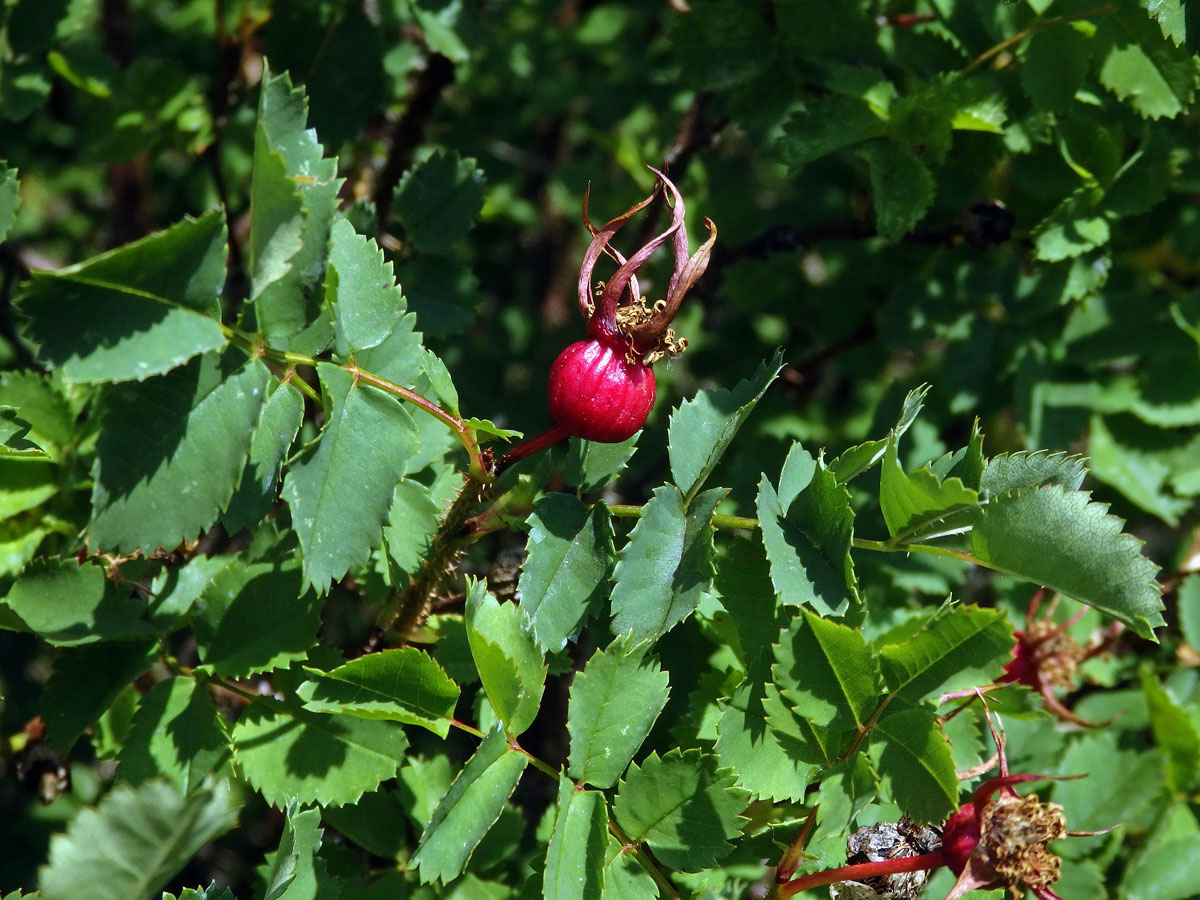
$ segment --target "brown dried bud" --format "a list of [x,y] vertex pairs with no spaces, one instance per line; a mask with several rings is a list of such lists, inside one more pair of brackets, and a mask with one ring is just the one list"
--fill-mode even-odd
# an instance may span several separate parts
[[1048,843],[1066,836],[1068,831],[1062,807],[1057,804],[1043,802],[1034,794],[1021,797],[1014,792],[1000,791],[984,807],[981,814],[981,845],[986,860],[1000,882],[1009,887],[1022,883],[1034,890],[1044,890],[1057,881],[1060,874],[1061,860],[1046,848]]

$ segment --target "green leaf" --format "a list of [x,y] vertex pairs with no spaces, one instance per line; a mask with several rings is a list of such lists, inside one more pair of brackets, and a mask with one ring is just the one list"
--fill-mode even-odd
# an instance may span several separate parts
[[422,725],[445,739],[459,694],[458,687],[431,657],[416,647],[387,650],[361,657],[324,673],[308,669],[311,679],[300,686],[297,693],[305,702],[305,708],[316,712],[337,713]]
[[125,781],[137,785],[160,776],[168,777],[185,794],[194,789],[210,773],[216,771],[230,755],[230,748],[208,688],[191,678],[175,677],[160,681],[140,698],[129,733],[119,754],[118,775]]
[[251,437],[248,459],[238,487],[229,503],[222,521],[228,531],[235,534],[240,530],[252,528],[265,516],[276,500],[282,463],[286,457],[303,421],[304,398],[298,389],[278,382],[272,378],[269,393],[260,411],[259,418]]
[[607,815],[604,795],[598,791],[577,790],[569,780],[563,779],[559,785],[557,818],[547,852],[542,896],[548,900],[598,900],[604,892],[604,878],[607,847]]
[[869,165],[872,194],[875,210],[876,228],[880,237],[890,241],[898,240],[913,229],[933,203],[935,192],[934,179],[926,165],[909,150],[891,141],[882,140],[870,143],[863,152]]
[[803,110],[792,115],[784,125],[784,133],[777,143],[778,153],[795,174],[805,165],[843,148],[886,133],[886,123],[865,101],[855,97],[835,94],[805,98]]
[[395,777],[406,756],[408,743],[401,725],[343,715],[324,715],[274,702],[250,704],[233,727],[234,759],[241,774],[271,804],[283,809],[289,799],[324,805],[340,805],[356,802],[364,793],[375,790],[381,782]]
[[526,766],[526,757],[509,748],[508,740],[503,730],[498,728],[490,732],[461,770],[433,812],[409,865],[418,869],[420,879],[424,884],[436,881],[447,883],[461,874],[474,850],[498,819]]
[[1068,491],[1058,484],[1003,494],[984,506],[972,532],[972,554],[988,566],[1056,590],[1126,622],[1137,634],[1152,639],[1152,629],[1162,624],[1162,595],[1155,578],[1158,567],[1142,555],[1139,540],[1121,532],[1122,520],[1107,514],[1106,504],[1090,502],[1087,492]]
[[157,650],[154,644],[134,642],[106,642],[62,650],[54,664],[54,669],[41,700],[41,708],[47,724],[46,739],[51,746],[63,751],[70,750],[79,736],[106,711],[121,691],[150,666]]
[[612,527],[606,507],[602,504],[590,507],[569,494],[551,493],[539,500],[529,520],[528,556],[522,567],[518,588],[521,606],[527,611],[540,645],[550,652],[559,651],[580,631],[590,613],[603,599],[614,553]]
[[1144,14],[1132,9],[1118,11],[1104,17],[1098,24],[1095,37],[1097,56],[1100,60],[1099,79],[1102,84],[1145,118],[1175,117],[1190,105],[1196,88],[1197,73],[1191,52],[1167,42]]
[[[336,829],[346,838],[374,855],[387,859],[395,859],[405,850],[409,838],[406,813],[407,804],[403,809],[399,791],[385,789],[364,794],[356,804],[337,807],[327,807],[321,810],[322,820]],[[436,799],[449,785],[449,775],[444,785],[434,788],[437,792],[420,823],[426,822]],[[407,764],[400,775],[409,770]]]
[[613,809],[615,819],[631,842],[645,841],[653,850],[657,859],[670,868],[686,871],[697,871],[713,865],[733,849],[730,840],[740,834],[747,794],[734,785],[734,776],[726,769],[719,768],[715,757],[695,750],[674,749],[661,758],[652,752],[640,767],[633,764],[618,787]]
[[980,492],[985,497],[993,497],[1015,490],[1051,484],[1059,484],[1072,491],[1080,487],[1087,473],[1087,461],[1083,456],[1039,450],[1033,452],[1023,451],[999,454],[987,460],[980,483]]
[[[395,487],[417,447],[416,430],[410,414],[396,400],[367,387],[337,365],[321,363],[317,369],[332,406],[319,441],[290,466],[282,488],[304,553],[304,571],[308,582],[322,594],[333,580],[340,579],[350,568],[366,564],[373,549],[379,545]],[[371,441],[363,441],[363,435],[372,435]]]
[[1153,514],[1173,527],[1191,506],[1190,500],[1174,496],[1167,486],[1173,467],[1165,455],[1129,446],[1118,438],[1107,426],[1103,417],[1094,414],[1090,421],[1088,446],[1093,476],[1117,488],[1125,497],[1142,509]]
[[620,637],[606,648],[595,652],[571,683],[567,727],[570,737],[570,753],[567,770],[571,778],[601,788],[613,787],[649,732],[665,705],[669,694],[668,676],[646,653],[646,644],[634,645],[630,639]]
[[657,639],[693,612],[711,586],[713,574],[713,545],[712,512],[728,492],[720,487],[701,493],[688,507],[678,487],[663,485],[656,489],[620,553],[613,575],[615,583],[610,600],[614,618],[611,627],[613,634],[631,634],[635,641]]
[[223,347],[226,340],[219,321],[217,299],[225,280],[226,239],[225,218],[217,209],[197,219],[188,218],[168,229],[57,272],[36,272],[19,301],[19,308],[30,319],[28,333],[38,345],[39,357],[70,381],[93,383],[144,379],[168,371],[199,354]]
[[485,190],[484,175],[473,158],[461,158],[454,152],[438,151],[404,175],[397,186],[393,206],[396,216],[404,227],[407,238],[418,251],[425,253],[443,253],[462,239],[471,228],[482,207]]
[[877,705],[882,685],[877,661],[868,647],[860,631],[822,618],[803,608],[781,636],[775,651],[774,679],[785,699],[790,702],[795,713],[821,728],[863,728]]
[[1180,625],[1184,639],[1193,649],[1200,648],[1200,574],[1192,573],[1183,579],[1179,586],[1177,596],[1177,604]]
[[1071,23],[1036,29],[1028,44],[1020,66],[1021,81],[1026,93],[1036,106],[1052,112],[1063,112],[1073,101],[1076,93],[1083,85],[1088,72],[1093,42],[1089,34]]
[[315,857],[322,844],[321,813],[319,809],[299,810],[297,802],[290,801],[287,805],[283,831],[277,849],[269,854],[259,872],[265,885],[263,900],[316,900],[320,895],[320,882],[325,873],[325,861]]
[[306,590],[299,565],[293,560],[282,562],[262,562],[233,564],[216,573],[195,604],[191,617],[200,658],[205,667],[217,675],[239,677],[286,667],[293,662],[303,660],[316,642],[320,619],[321,604],[313,592]]
[[287,72],[275,76],[265,66],[260,90],[251,199],[251,233],[248,247],[253,311],[260,329],[271,345],[311,354],[323,349],[332,337],[332,324],[321,316],[320,288],[339,188],[336,159],[326,159],[314,131],[305,128],[308,112],[303,88],[293,88]]
[[949,743],[939,728],[934,710],[924,706],[900,708],[901,703],[892,703],[880,717],[872,732],[870,749],[872,758],[886,793],[903,811],[918,821],[940,821],[954,808],[958,795],[958,780]]
[[240,558],[232,556],[205,556],[195,555],[186,565],[165,567],[151,583],[151,597],[147,604],[147,615],[156,631],[163,635],[182,627],[183,621],[209,584],[222,571],[233,566],[242,564]]
[[0,627],[33,632],[50,643],[61,646],[73,646],[107,640],[143,637],[149,635],[150,627],[140,616],[145,605],[129,591],[107,581],[103,567],[53,557],[41,557],[31,562],[21,574],[0,603]]
[[1033,234],[1037,258],[1047,262],[1059,261],[1075,257],[1106,244],[1110,237],[1110,226],[1102,207],[1103,191],[1094,186],[1084,186],[1075,191],[1035,227]]
[[19,460],[25,459],[34,460],[47,460],[49,456],[44,448],[28,438],[32,425],[20,417],[17,410],[8,406],[0,406],[0,458]]
[[659,889],[653,878],[637,860],[632,852],[627,852],[619,841],[610,836],[608,841],[603,881],[604,895],[607,900],[655,900],[659,895]]
[[894,542],[927,538],[946,533],[956,533],[965,529],[956,518],[952,523],[945,522],[949,516],[978,506],[978,494],[965,486],[960,478],[952,477],[941,480],[926,466],[909,474],[905,473],[898,460],[897,442],[894,438],[889,443],[881,468],[880,506],[890,534]]
[[692,399],[684,402],[671,414],[668,434],[668,444],[672,478],[685,496],[685,506],[689,504],[728,448],[734,437],[783,366],[783,352],[778,350],[771,361],[762,363],[750,378],[742,380],[731,390],[720,388],[699,391]]
[[577,487],[583,493],[598,491],[614,481],[623,470],[636,450],[641,431],[638,431],[625,441],[613,444],[582,440],[577,438],[570,439],[564,471],[565,484]]
[[760,681],[769,679],[769,670],[773,660],[773,647],[782,629],[791,619],[791,611],[785,611],[777,599],[765,548],[758,536],[749,539],[736,536],[730,540],[722,540],[724,555],[719,559],[715,583],[724,611],[716,614],[714,621],[749,675],[761,674]]
[[98,900],[148,900],[208,842],[235,826],[236,813],[227,782],[183,796],[172,783],[158,779],[136,787],[118,783],[95,808],[84,809],[71,822],[66,831],[52,838],[48,866],[39,873],[41,900],[73,900],[84,896]]
[[[854,517],[847,489],[821,459],[815,461],[798,443],[793,446],[780,481],[780,495],[776,493],[765,475],[761,478],[757,500],[757,509],[763,541],[771,564],[771,577],[782,601],[791,606],[809,605],[822,613],[835,614],[844,609],[849,601],[858,602],[856,579],[850,554]],[[798,468],[801,462],[814,465],[811,480],[796,494],[788,485],[788,467]]]
[[923,624],[918,632],[906,636],[903,641],[882,646],[879,651],[882,672],[890,693],[914,703],[931,695],[988,683],[1001,674],[1004,664],[1010,660],[1014,642],[1013,630],[1003,611],[958,604],[940,611]]
[[1160,753],[1122,746],[1124,739],[1118,730],[1110,729],[1092,731],[1071,743],[1060,759],[1057,773],[1064,775],[1084,775],[1088,777],[1059,783],[1054,786],[1053,800],[1063,806],[1071,829],[1096,830],[1112,827],[1116,822],[1131,828],[1147,824],[1162,797],[1164,760]]
[[1195,895],[1195,885],[1200,876],[1200,827],[1186,803],[1176,802],[1169,806],[1125,870],[1120,884],[1118,896],[1123,900],[1184,900]]
[[[214,881],[205,889],[183,889],[178,896],[178,900],[237,900],[228,888],[222,890]],[[164,892],[161,900],[174,900],[174,896]]]
[[[263,403],[268,376],[266,366],[231,349],[222,354],[209,353],[166,374],[142,382],[113,385],[103,393],[102,426],[93,467],[92,516],[88,534],[92,547],[129,552],[140,550],[148,554],[158,547],[173,548],[211,525],[229,503],[247,460],[251,435]],[[146,428],[147,410],[153,410],[154,428]]]
[[[883,457],[891,438],[890,434],[888,438],[870,441],[848,449],[830,463],[829,468],[841,483],[847,482],[879,462]],[[924,400],[929,390],[929,385],[924,384],[907,393],[902,405],[901,414],[892,432],[897,440],[902,437],[916,419],[923,406]]]
[[389,556],[403,573],[416,573],[427,555],[431,540],[437,531],[440,520],[440,509],[427,488],[419,483],[407,478],[402,478],[395,487],[387,524],[384,529],[384,537]]
[[19,183],[17,169],[8,169],[5,160],[0,160],[0,242],[4,241],[16,218],[16,212],[20,204]]
[[468,580],[466,605],[466,622],[471,651],[488,700],[509,733],[515,736],[525,731],[538,713],[547,671],[532,625],[523,609],[514,603],[499,604],[479,580]]
[[338,219],[331,228],[329,256],[325,279],[325,301],[332,306],[336,331],[336,349],[339,356],[348,357],[354,352],[376,346],[389,336],[399,322],[406,309],[404,297],[394,278],[392,264],[386,260],[373,239],[368,239],[356,233],[352,224],[347,219]]
[[718,737],[714,747],[721,763],[736,774],[738,785],[746,789],[752,796],[783,802],[802,799],[816,767],[797,761],[795,751],[786,738],[768,726],[764,702],[768,687],[752,677],[746,679],[729,700],[717,724]]
[[1146,663],[1140,670],[1141,687],[1148,708],[1151,728],[1156,743],[1165,756],[1168,787],[1176,794],[1186,793],[1195,785],[1200,767],[1200,727],[1186,709],[1174,700]]

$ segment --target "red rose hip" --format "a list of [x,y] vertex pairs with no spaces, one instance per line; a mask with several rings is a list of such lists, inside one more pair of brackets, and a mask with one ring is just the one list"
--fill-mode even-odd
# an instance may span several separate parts
[[595,338],[570,345],[559,356],[551,367],[549,378],[548,403],[551,416],[572,436],[597,442],[614,443],[626,440],[642,427],[654,403],[656,383],[652,369],[637,360],[630,362],[624,350],[615,339]]

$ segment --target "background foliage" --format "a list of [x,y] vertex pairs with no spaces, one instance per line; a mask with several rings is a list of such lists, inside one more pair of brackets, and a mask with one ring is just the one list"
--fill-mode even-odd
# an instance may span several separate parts
[[[907,814],[937,823],[978,783],[956,777],[994,753],[978,706],[944,722],[939,697],[999,678],[1035,586],[1066,594],[1057,619],[1092,606],[1070,630],[1081,642],[1114,619],[1129,626],[1111,655],[1088,661],[1063,697],[1098,729],[1066,727],[1025,687],[995,694],[1014,770],[1092,776],[1046,788],[1076,829],[1116,831],[1064,843],[1063,897],[1189,898],[1200,873],[1200,833],[1192,800],[1200,775],[1200,611],[1195,500],[1200,491],[1200,173],[1195,112],[1200,15],[1182,2],[793,0],[677,3],[430,0],[3,0],[0,12],[0,740],[0,894],[70,897],[548,897],[759,896],[815,807],[803,871],[841,863],[852,827]],[[587,235],[577,218],[588,181],[594,218],[612,216],[652,188],[645,165],[665,161],[687,200],[693,236],[707,215],[721,230],[714,261],[676,323],[690,350],[658,368],[660,401],[644,432],[620,446],[570,443],[489,479],[481,446],[546,428],[544,373],[580,330],[571,290]],[[666,220],[659,204],[639,227],[645,240]]]

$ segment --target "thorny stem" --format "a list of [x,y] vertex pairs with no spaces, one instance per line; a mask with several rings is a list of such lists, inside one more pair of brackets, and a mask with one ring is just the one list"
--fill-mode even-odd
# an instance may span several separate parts
[[876,862],[859,863],[821,871],[787,882],[778,888],[779,897],[786,898],[810,888],[846,881],[860,881],[865,878],[935,869],[947,864],[947,858],[942,850],[937,850],[928,853]]
[[530,455],[566,439],[570,436],[566,428],[558,423],[550,428],[531,438],[527,439],[513,447],[498,460],[494,468],[493,476],[498,476],[508,468]]
[[976,69],[1008,48],[1020,42],[1037,32],[1046,28],[1072,21],[1106,15],[1114,11],[1114,5],[1106,4],[1085,11],[1039,21],[993,46],[976,57],[961,72],[966,74]]
[[405,591],[394,591],[385,603],[395,603],[397,608],[383,616],[383,623],[375,632],[364,647],[364,653],[374,652],[385,634],[394,629],[397,633],[400,646],[404,645],[427,615],[431,596],[443,576],[449,571],[464,545],[462,533],[471,513],[482,501],[489,486],[468,477],[444,518],[434,538],[428,555]]

